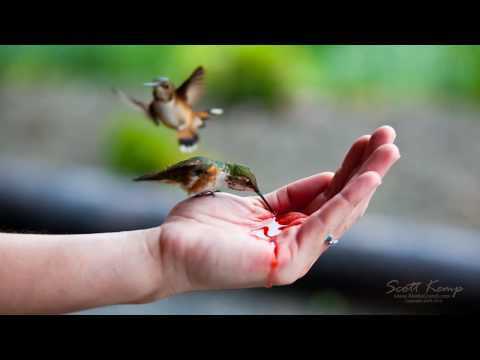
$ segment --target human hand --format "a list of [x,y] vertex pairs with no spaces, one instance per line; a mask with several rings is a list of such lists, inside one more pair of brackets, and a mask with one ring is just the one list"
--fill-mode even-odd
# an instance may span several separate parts
[[299,180],[266,195],[268,201],[279,215],[297,211],[296,221],[277,236],[275,243],[259,239],[254,233],[272,216],[258,196],[242,197],[220,192],[211,197],[190,198],[178,204],[171,212],[161,228],[159,238],[150,238],[148,247],[161,271],[161,289],[154,291],[156,298],[189,291],[213,289],[243,288],[290,284],[305,275],[319,257],[329,246],[324,240],[329,233],[337,240],[364,214],[375,191],[390,168],[400,157],[398,149],[393,143],[396,135],[391,127],[386,126],[378,129],[371,135],[362,136],[355,141],[336,173],[325,172]]

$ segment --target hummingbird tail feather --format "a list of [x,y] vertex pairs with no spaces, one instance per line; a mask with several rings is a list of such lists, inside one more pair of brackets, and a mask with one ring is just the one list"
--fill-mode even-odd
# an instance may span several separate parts
[[186,145],[180,144],[180,151],[184,153],[188,153],[193,152],[197,149],[197,145],[196,144],[192,145]]
[[168,176],[170,175],[168,169],[162,171],[153,173],[149,173],[133,179],[133,181],[160,181],[160,182],[164,181],[168,181],[170,177]]
[[199,135],[189,129],[184,130],[186,131],[179,132],[178,143],[179,141],[180,150],[185,153],[194,152],[197,148],[197,144],[199,140]]
[[158,180],[157,174],[145,174],[147,175],[143,175],[132,180],[135,181],[147,181]]

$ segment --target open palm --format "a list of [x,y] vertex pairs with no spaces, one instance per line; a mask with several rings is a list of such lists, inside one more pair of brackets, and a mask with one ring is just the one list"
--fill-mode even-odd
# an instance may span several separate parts
[[[355,141],[336,173],[325,172],[298,180],[265,196],[278,215],[296,211],[304,214],[297,224],[282,231],[277,237],[278,247],[275,252],[274,243],[260,239],[252,233],[273,216],[257,196],[241,197],[225,193],[218,193],[211,197],[190,198],[178,204],[170,213],[162,228],[159,241],[162,269],[166,279],[171,279],[168,292],[175,293],[195,290],[237,288],[266,286],[269,281],[274,285],[290,284],[307,273],[318,258],[329,246],[324,240],[329,233],[338,240],[365,211],[374,192],[389,169],[400,158],[398,148],[393,143],[396,134],[391,127],[381,127],[372,134],[363,136]],[[274,263],[279,264],[272,269]]]

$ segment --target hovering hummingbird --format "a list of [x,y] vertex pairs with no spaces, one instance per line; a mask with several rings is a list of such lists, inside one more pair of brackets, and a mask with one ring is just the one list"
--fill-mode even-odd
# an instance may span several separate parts
[[193,72],[188,79],[184,81],[180,87],[176,88],[172,81],[165,77],[159,77],[150,82],[144,83],[144,85],[153,88],[153,99],[149,104],[128,96],[119,90],[113,89],[121,98],[129,104],[142,111],[154,124],[158,126],[160,122],[169,128],[176,130],[181,152],[191,152],[195,150],[199,140],[198,129],[205,126],[205,122],[212,115],[219,115],[223,114],[223,110],[218,108],[214,108],[204,111],[195,111],[191,108],[200,98],[204,92],[204,83],[205,71],[203,67],[199,66]]
[[178,185],[190,195],[193,194],[196,196],[214,195],[214,192],[218,192],[220,188],[225,187],[239,191],[252,191],[258,194],[265,203],[268,209],[273,213],[274,211],[259,190],[255,176],[249,168],[243,165],[211,160],[207,158],[198,156],[180,162],[160,172],[144,175],[133,180],[138,181],[157,181],[165,183]]

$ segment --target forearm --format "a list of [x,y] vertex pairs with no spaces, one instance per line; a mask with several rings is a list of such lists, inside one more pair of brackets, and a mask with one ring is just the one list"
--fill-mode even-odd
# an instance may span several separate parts
[[80,235],[48,235],[0,234],[0,313],[65,313],[90,308],[114,304],[138,303],[149,299],[162,281],[161,269],[158,263],[158,256],[152,256],[152,252],[158,251],[152,246],[159,237],[160,228],[127,232]]

